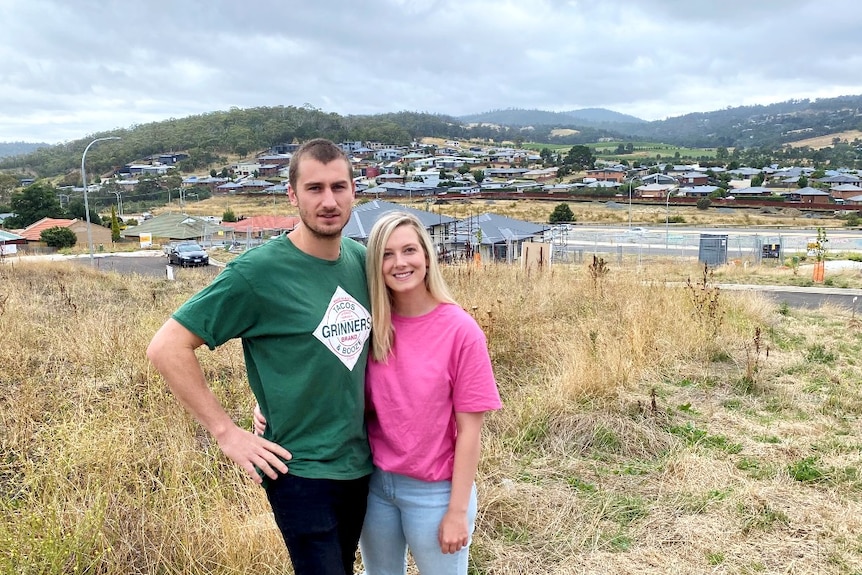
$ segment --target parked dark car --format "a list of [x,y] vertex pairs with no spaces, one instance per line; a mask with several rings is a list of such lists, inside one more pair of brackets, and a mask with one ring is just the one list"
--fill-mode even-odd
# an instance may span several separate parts
[[199,266],[205,266],[209,265],[209,259],[208,255],[200,245],[194,242],[182,242],[169,247],[168,254],[169,263],[173,265],[178,265],[182,267]]

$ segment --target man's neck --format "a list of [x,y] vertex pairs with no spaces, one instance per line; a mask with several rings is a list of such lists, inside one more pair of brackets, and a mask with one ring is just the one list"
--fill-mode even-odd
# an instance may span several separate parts
[[294,245],[301,251],[313,257],[325,260],[333,261],[337,260],[340,254],[341,242],[341,235],[326,237],[322,237],[315,234],[301,223],[294,230],[288,233],[288,237]]

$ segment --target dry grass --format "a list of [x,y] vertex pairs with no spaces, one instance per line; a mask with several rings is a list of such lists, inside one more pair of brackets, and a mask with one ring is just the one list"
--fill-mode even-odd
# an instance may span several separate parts
[[862,138],[862,131],[858,130],[848,130],[850,131],[839,132],[792,142],[788,145],[792,147],[802,147],[806,146],[815,149],[819,149],[832,146],[834,138],[838,138],[842,141],[850,142]]
[[[480,515],[472,549],[472,573],[492,575],[523,573],[862,573],[862,482],[860,324],[843,309],[826,308],[813,312],[780,310],[760,297],[720,291],[691,269],[691,288],[612,268],[602,276],[580,266],[529,275],[508,266],[447,267],[446,273],[458,298],[485,328],[505,407],[488,418],[479,475]],[[246,481],[195,423],[187,418],[143,356],[147,341],[170,312],[208,280],[192,270],[178,281],[101,273],[63,263],[0,264],[0,455],[0,573],[58,573],[285,573],[287,558],[261,490]],[[230,412],[246,426],[253,400],[245,383],[240,345],[231,344],[200,355],[207,375]]]
[[[583,224],[627,224],[629,217],[627,198],[613,198],[619,206],[616,210],[608,206],[606,201],[580,202],[521,200],[484,200],[454,199],[445,204],[431,204],[426,197],[412,200],[396,200],[397,202],[418,209],[456,218],[463,218],[488,212],[539,223],[546,223],[557,204],[567,202],[576,217],[577,222]],[[681,216],[686,225],[715,226],[769,226],[810,227],[840,227],[844,223],[833,218],[805,218],[799,210],[788,208],[777,214],[766,214],[756,209],[719,210],[714,208],[707,210],[699,210],[695,207],[670,206],[670,217]],[[185,206],[185,213],[201,216],[210,215],[221,216],[228,207],[237,215],[298,215],[285,196],[264,198],[244,196],[218,196],[199,202],[188,202]],[[665,206],[632,204],[632,221],[634,225],[664,225],[667,212]],[[175,202],[171,207],[155,209],[156,214],[180,210]]]

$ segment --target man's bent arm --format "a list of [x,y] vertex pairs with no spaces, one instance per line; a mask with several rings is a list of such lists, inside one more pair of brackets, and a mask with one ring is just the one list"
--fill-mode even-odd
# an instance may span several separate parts
[[171,317],[157,332],[147,349],[147,356],[165,380],[172,392],[187,411],[193,415],[215,438],[224,453],[244,470],[254,480],[260,484],[261,478],[254,467],[259,467],[269,478],[277,478],[278,472],[287,473],[287,467],[280,458],[287,460],[291,458],[290,453],[278,444],[266,440],[238,427],[224,409],[207,384],[195,351],[204,341]]

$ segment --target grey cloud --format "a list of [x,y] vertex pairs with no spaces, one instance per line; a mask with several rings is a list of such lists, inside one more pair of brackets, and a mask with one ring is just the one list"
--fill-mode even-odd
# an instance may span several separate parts
[[862,44],[854,24],[855,2],[800,0],[727,0],[721,3],[680,0],[607,1],[559,0],[384,0],[348,3],[338,0],[288,3],[263,1],[191,0],[164,6],[118,0],[5,0],[6,34],[0,41],[0,139],[64,139],[75,129],[83,133],[237,106],[311,105],[342,114],[414,110],[456,115],[510,107],[562,110],[595,105],[654,118],[737,105],[824,94],[839,88],[862,94]]

